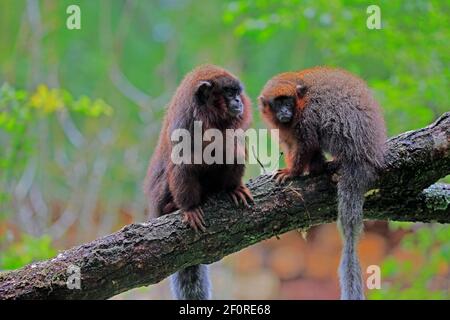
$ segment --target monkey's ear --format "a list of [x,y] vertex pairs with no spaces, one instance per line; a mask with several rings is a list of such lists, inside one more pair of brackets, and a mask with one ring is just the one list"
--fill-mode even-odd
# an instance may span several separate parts
[[267,105],[267,101],[264,96],[263,97],[262,95],[258,97],[258,99],[260,103],[261,107],[265,107]]
[[308,90],[307,86],[304,84],[298,84],[296,87],[297,96],[300,98],[303,98]]
[[212,83],[209,81],[200,81],[197,86],[196,92],[195,95],[197,98],[200,104],[202,104],[206,103],[209,97],[212,87]]

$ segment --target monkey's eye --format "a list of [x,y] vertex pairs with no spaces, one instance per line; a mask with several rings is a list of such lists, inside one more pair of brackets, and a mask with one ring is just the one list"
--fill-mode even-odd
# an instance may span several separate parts
[[233,98],[239,94],[239,91],[237,89],[233,88],[225,88],[224,91],[225,95],[230,98]]
[[295,104],[295,102],[294,98],[286,96],[281,96],[277,98],[276,98],[274,102],[274,104],[276,109],[286,106],[291,106]]

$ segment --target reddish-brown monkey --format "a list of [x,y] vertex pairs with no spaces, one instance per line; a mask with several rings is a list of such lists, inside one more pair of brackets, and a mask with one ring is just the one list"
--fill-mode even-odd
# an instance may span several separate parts
[[329,152],[333,157],[340,176],[338,184],[338,217],[344,244],[340,267],[341,299],[363,299],[364,295],[360,267],[356,252],[357,240],[363,226],[362,211],[365,193],[371,182],[375,179],[377,170],[383,165],[384,144],[386,139],[384,122],[378,105],[364,81],[343,70],[324,67],[317,67],[297,72],[288,72],[277,75],[267,82],[260,95],[260,109],[264,120],[270,127],[279,129],[280,141],[285,157],[287,168],[279,170],[274,176],[278,182],[283,182],[288,178],[301,175],[306,172],[314,174],[322,171],[324,164],[324,152]]
[[[225,138],[225,129],[247,129],[251,121],[251,107],[249,98],[245,95],[241,82],[233,75],[224,69],[211,65],[203,65],[188,73],[177,89],[168,107],[157,146],[150,162],[144,186],[149,202],[150,216],[155,217],[172,212],[178,209],[183,211],[183,221],[191,226],[195,231],[205,230],[205,224],[204,215],[200,205],[210,194],[223,191],[228,193],[236,204],[240,201],[246,205],[253,200],[250,192],[245,186],[242,181],[245,165],[236,163],[232,164],[177,164],[173,163],[171,156],[173,143],[171,139],[172,132],[176,129],[184,129],[189,131],[191,139],[194,140],[194,121],[201,121],[203,132],[208,129],[219,129]],[[177,299],[208,299],[210,295],[209,284],[206,266],[199,265],[189,267],[178,272],[172,277],[172,289]],[[232,153],[242,152],[236,144]],[[202,143],[203,149],[208,144]]]

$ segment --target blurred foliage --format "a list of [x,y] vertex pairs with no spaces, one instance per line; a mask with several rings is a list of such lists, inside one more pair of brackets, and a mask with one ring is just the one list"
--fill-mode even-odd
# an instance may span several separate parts
[[5,216],[4,208],[10,199],[11,194],[8,193],[9,185],[14,178],[14,174],[18,174],[23,167],[28,157],[40,151],[36,149],[36,138],[32,130],[34,122],[44,118],[50,119],[51,113],[72,112],[88,117],[98,117],[102,115],[111,115],[113,109],[102,100],[99,99],[92,101],[89,97],[83,96],[76,100],[68,91],[56,88],[50,89],[45,85],[39,85],[36,90],[29,95],[25,90],[16,90],[6,83],[0,87],[0,140],[2,148],[0,155],[0,169],[5,173],[0,181],[1,185],[0,194],[0,200],[2,204],[0,214],[0,218]]
[[5,250],[0,252],[0,270],[10,270],[19,268],[34,261],[47,259],[55,256],[56,250],[52,246],[52,240],[50,236],[45,235],[41,237],[37,238],[24,234],[23,234],[20,241],[14,243]]
[[[384,108],[390,135],[427,124],[443,112],[449,110],[449,80],[450,76],[448,47],[450,35],[448,24],[450,3],[446,1],[376,1],[381,10],[382,30],[369,30],[366,26],[366,9],[368,5],[367,1],[285,0],[244,1],[232,1],[227,5],[224,17],[225,22],[234,26],[234,33],[241,37],[253,38],[262,43],[275,39],[288,30],[296,30],[290,40],[283,39],[282,46],[287,50],[279,50],[274,54],[280,54],[279,61],[288,61],[289,65],[285,69],[300,69],[310,65],[321,64],[343,67],[363,77],[375,91]],[[293,53],[285,55],[286,51]]]
[[[373,299],[450,299],[450,280],[448,276],[450,261],[450,233],[447,226],[435,224],[427,226],[423,225],[413,232],[405,236],[401,244],[401,248],[406,252],[413,253],[411,260],[400,260],[393,257],[388,257],[383,263],[381,267],[382,273],[382,289],[369,291],[368,298]],[[394,229],[414,229],[413,223],[403,223],[393,222],[390,226]],[[436,275],[440,275],[441,283],[437,283]],[[421,257],[419,262],[415,261],[414,257]]]
[[41,110],[45,113],[50,113],[60,111],[65,107],[69,110],[88,116],[95,117],[102,115],[106,115],[111,116],[113,109],[102,100],[100,99],[93,101],[87,96],[83,96],[76,101],[69,92],[59,89],[50,89],[44,85],[39,85],[35,93],[31,96],[29,105],[34,108]]
[[[0,248],[6,251],[25,240],[20,235],[23,231],[37,238],[47,233],[55,239],[70,239],[65,245],[86,241],[116,228],[128,220],[120,220],[120,214],[138,220],[145,219],[145,201],[142,191],[142,183],[148,161],[158,137],[165,106],[185,73],[201,63],[214,63],[230,69],[242,79],[251,98],[255,101],[264,83],[276,73],[319,65],[339,66],[358,74],[369,83],[384,110],[389,136],[424,126],[449,109],[449,2],[436,0],[396,1],[377,1],[381,9],[382,30],[368,30],[366,24],[368,3],[364,1],[286,0],[235,1],[151,0],[120,1],[60,0],[0,1],[0,217],[12,227],[17,242],[1,241]],[[81,7],[81,30],[69,30],[65,27],[67,6],[76,3]],[[432,276],[435,260],[427,258],[422,282],[416,296],[427,297],[426,283]],[[403,292],[407,281],[391,275],[396,286],[373,294],[373,298],[385,297],[395,290]],[[259,175],[259,166],[248,166],[246,177]],[[447,250],[434,236],[429,247]],[[255,105],[253,126],[263,127]],[[436,233],[436,228],[431,226],[419,229]],[[439,232],[449,235],[450,228],[443,226]],[[70,238],[61,226],[73,231]],[[401,265],[394,268],[403,274]]]
[[[31,120],[30,108],[25,106],[27,98],[27,94],[25,91],[15,90],[5,83],[0,89],[0,125],[1,139],[0,168],[3,173],[1,181],[0,200],[3,205],[7,200],[7,182],[10,178],[9,177],[15,173],[20,159],[23,159],[29,151],[30,147],[25,138],[28,125]],[[0,212],[0,217],[2,217],[2,212]]]

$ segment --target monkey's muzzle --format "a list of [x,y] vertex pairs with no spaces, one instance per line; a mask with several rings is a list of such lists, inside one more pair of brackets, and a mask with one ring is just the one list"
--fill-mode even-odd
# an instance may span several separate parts
[[292,114],[289,112],[280,112],[276,114],[278,119],[281,123],[286,123],[292,120]]
[[231,101],[231,102],[229,105],[229,111],[230,115],[235,116],[237,116],[243,113],[243,105],[241,101],[236,99],[236,100]]

